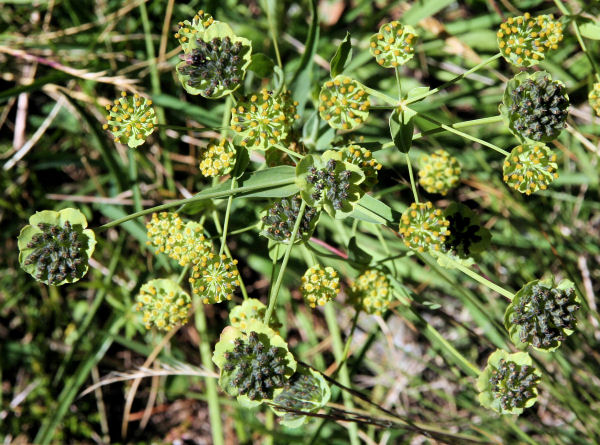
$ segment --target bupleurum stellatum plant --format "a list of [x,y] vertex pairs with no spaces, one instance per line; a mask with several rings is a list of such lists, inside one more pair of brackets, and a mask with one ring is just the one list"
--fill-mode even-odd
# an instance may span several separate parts
[[[384,19],[377,3],[368,31],[349,34],[334,49],[315,6],[307,30],[302,9],[296,11],[285,2],[222,3],[223,17],[241,17],[252,9],[252,21],[230,24],[203,10],[176,25],[175,40],[165,41],[171,13],[175,16],[189,7],[181,5],[167,12],[164,28],[155,33],[149,27],[146,6],[140,6],[148,60],[124,70],[142,69],[151,79],[151,95],[140,81],[138,94],[124,93],[115,101],[99,100],[109,114],[104,129],[110,131],[115,142],[134,148],[147,142],[147,150],[126,150],[108,139],[78,161],[95,180],[83,194],[58,195],[82,203],[82,212],[71,209],[35,213],[18,237],[20,266],[44,286],[57,286],[82,280],[90,265],[96,270],[75,286],[90,292],[100,289],[110,295],[106,300],[128,325],[124,335],[119,326],[102,329],[101,351],[110,341],[136,346],[136,353],[146,353],[138,338],[142,334],[169,367],[162,371],[143,366],[149,377],[173,374],[173,390],[158,392],[166,404],[177,391],[200,392],[207,403],[214,444],[223,445],[224,427],[259,442],[257,422],[272,441],[358,444],[360,438],[389,443],[405,442],[409,433],[444,443],[501,442],[517,440],[507,433],[483,430],[508,425],[524,442],[542,442],[532,420],[526,427],[512,419],[502,424],[477,405],[500,414],[520,414],[542,394],[544,400],[568,400],[581,382],[590,401],[597,395],[579,375],[569,381],[564,374],[570,365],[562,352],[582,337],[581,355],[593,355],[593,334],[575,335],[583,326],[595,326],[592,297],[588,306],[581,288],[593,296],[596,275],[589,256],[571,250],[594,250],[597,219],[587,202],[597,188],[595,131],[589,119],[580,127],[582,89],[591,86],[589,105],[600,115],[599,83],[592,42],[587,50],[583,39],[594,40],[596,22],[556,1],[562,19],[552,16],[546,3],[541,15],[488,16],[481,34],[469,34],[472,22],[446,28],[414,6]],[[443,369],[453,412],[473,414],[478,428],[440,427],[450,422],[428,423],[433,415],[419,415],[396,402],[398,392],[407,397],[408,407],[434,405],[425,391],[414,401],[409,384],[422,385]],[[123,78],[72,70],[65,65],[65,73],[132,91],[132,84],[117,85]],[[190,348],[178,349],[179,342],[197,343],[202,367],[176,365]],[[563,213],[580,214],[591,221],[588,242],[579,235],[583,226],[563,224]],[[564,437],[585,436],[597,425],[570,422]],[[502,348],[491,354],[483,371],[479,368],[490,345],[536,350],[511,354]],[[422,370],[423,379],[404,384],[405,365]],[[79,331],[58,341],[70,348],[85,337]],[[110,255],[110,246],[129,249],[127,262]],[[63,165],[68,145],[51,161],[39,162],[41,171],[53,162]],[[581,276],[581,284],[533,276]],[[301,15],[306,42],[297,42],[297,16]],[[504,328],[498,323],[506,307],[488,290],[511,300],[504,315]],[[83,84],[71,100],[83,101],[91,87]],[[558,64],[576,65],[587,56],[589,64],[573,72]],[[148,246],[133,252],[127,233]],[[204,380],[183,383],[176,379],[189,373]],[[466,7],[462,3],[446,7],[459,17]],[[61,173],[78,180],[79,173],[65,165]],[[104,293],[83,321],[86,324],[105,297]],[[139,271],[128,267],[143,256],[146,261]],[[53,287],[43,295],[54,302],[59,292]],[[100,167],[105,163],[118,180],[113,182]],[[100,233],[100,258],[91,259]],[[88,127],[97,113],[81,113]],[[276,20],[286,10],[289,28]],[[266,23],[254,23],[265,6]],[[475,281],[471,286],[460,281],[461,273]],[[104,224],[90,231],[85,214],[94,223]],[[483,59],[473,49],[495,53]],[[125,434],[130,419],[129,404],[124,421]],[[48,94],[57,94],[53,85],[43,86]],[[348,16],[338,22],[362,24]],[[163,37],[154,57],[153,41]],[[438,61],[440,51],[453,59]],[[450,319],[452,328],[438,329]]]

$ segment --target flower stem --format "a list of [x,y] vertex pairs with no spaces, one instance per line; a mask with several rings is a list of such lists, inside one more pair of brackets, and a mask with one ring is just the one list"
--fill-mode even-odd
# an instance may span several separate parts
[[134,205],[134,210],[137,212],[142,210],[141,198],[141,194],[139,185],[138,180],[138,172],[137,163],[135,157],[135,150],[131,149],[128,149],[129,173],[129,178],[131,183]]
[[417,192],[415,180],[414,178],[412,166],[408,152],[406,154],[405,152],[406,158],[406,160],[409,172],[410,181],[415,203],[419,203],[418,193]]
[[[226,240],[229,222],[230,213],[233,197],[233,195],[229,195],[226,210],[223,226],[221,245],[219,251],[219,255],[222,255],[224,248],[226,245]],[[237,180],[234,176],[231,183],[231,191],[235,188],[237,184]]]
[[306,202],[303,200],[300,207],[297,218],[294,225],[289,244],[287,245],[281,267],[278,274],[277,280],[273,288],[269,300],[269,304],[264,319],[264,323],[267,325],[275,307],[282,281],[289,259],[291,251],[304,215],[304,213],[306,206]]
[[406,105],[420,101],[427,97],[440,91],[450,86],[459,81],[483,67],[497,59],[502,56],[500,53],[496,53],[495,55],[484,61],[467,71],[455,77],[454,78],[438,87],[431,90],[421,95],[411,99],[407,101]]
[[399,101],[377,90],[368,87],[363,85],[363,87],[367,93],[382,100],[383,101],[391,105],[395,108],[399,106]]

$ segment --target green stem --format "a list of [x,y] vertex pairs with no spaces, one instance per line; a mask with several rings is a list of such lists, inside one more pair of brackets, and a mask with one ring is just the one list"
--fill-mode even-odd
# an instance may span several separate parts
[[179,284],[180,285],[187,274],[190,268],[190,264],[187,264],[182,270],[177,280],[177,284]]
[[363,87],[367,93],[382,100],[383,101],[391,105],[395,108],[399,106],[399,101],[377,90],[368,87],[363,85]]
[[[236,235],[250,231],[255,229],[259,227],[259,224],[256,223],[249,226],[244,227],[233,231],[228,232],[228,235]],[[221,238],[221,235],[217,235],[219,236],[214,236],[207,238],[211,240]]]
[[178,200],[168,203],[140,211],[112,221],[97,228],[96,231],[102,231],[121,224],[130,220],[156,212],[199,201],[222,198],[238,194],[288,185],[294,183],[294,178],[290,179],[283,179],[278,181],[274,181],[268,184],[260,184],[252,186],[240,187],[233,190],[225,190],[209,193],[199,193],[194,197]]
[[274,144],[273,147],[287,154],[294,162],[295,163],[301,159],[301,156],[297,153],[285,147],[280,144]]
[[[216,380],[208,376],[205,381],[209,412],[209,416],[213,441],[214,445],[224,445],[224,438],[221,417],[221,410],[220,406]],[[195,316],[195,321],[196,327],[200,336],[200,342],[199,349],[203,366],[209,371],[214,371],[211,354],[211,347],[209,339],[204,307],[198,296],[194,296],[196,309]]]
[[511,302],[514,297],[514,294],[498,285],[485,278],[464,265],[448,256],[446,259],[456,268],[476,281],[484,285],[490,289],[500,294],[510,300]]
[[179,131],[184,131],[186,132],[191,131],[202,132],[211,130],[216,131],[218,131],[226,129],[226,127],[189,127],[185,126],[171,125],[164,124],[159,126],[162,129],[169,129]]
[[489,147],[505,156],[509,156],[509,152],[495,145],[488,142],[465,133],[445,124],[440,123],[439,121],[424,114],[419,114],[419,116],[425,119],[438,125],[445,130],[458,135],[466,139],[476,142],[480,144]]
[[498,53],[493,56],[477,65],[464,73],[455,77],[454,78],[438,87],[431,90],[421,95],[411,99],[406,102],[406,105],[420,101],[427,97],[440,91],[450,86],[459,81],[483,67],[497,59],[501,57],[501,53]]
[[[339,380],[344,386],[349,387],[351,386],[349,374],[347,366],[345,362],[344,357],[341,334],[336,316],[336,311],[333,304],[326,304],[324,310],[327,325],[331,336],[332,346],[335,358],[338,365]],[[350,443],[353,445],[359,445],[360,443],[358,436],[358,428],[356,424],[352,423],[348,427],[350,438]],[[342,391],[342,395],[345,407],[351,410],[354,408],[354,404],[352,400],[352,395],[346,391]]]
[[576,36],[582,50],[584,52],[590,63],[593,71],[596,78],[597,82],[600,82],[600,75],[596,63],[593,58],[588,51],[579,29],[579,27],[576,21],[577,20],[573,20],[573,27],[575,31]]
[[138,174],[137,163],[135,157],[135,150],[131,149],[128,149],[129,173],[129,177],[132,189],[133,198],[134,204],[134,210],[137,212],[142,210],[141,198],[141,194],[139,185],[138,180]]
[[285,252],[281,267],[278,274],[277,280],[273,288],[269,300],[269,304],[264,319],[264,323],[267,325],[275,307],[282,281],[289,259],[291,251],[304,215],[304,213],[306,206],[306,202],[303,200],[296,219],[290,239]]
[[419,203],[418,193],[417,192],[416,185],[413,173],[413,171],[410,159],[408,152],[406,153],[405,154],[408,168],[412,191],[414,196],[415,203]]
[[279,49],[277,37],[277,28],[275,20],[271,13],[272,12],[267,0],[267,5],[265,5],[266,12],[269,29],[275,52],[276,56],[277,63],[279,68],[283,69],[283,67]]
[[398,66],[397,66],[393,68],[395,69],[395,70],[396,84],[397,82],[398,96],[399,100],[402,100],[402,92],[400,75]]
[[[222,255],[224,248],[226,244],[226,240],[229,222],[231,208],[233,197],[233,195],[229,195],[226,210],[225,216],[223,224],[223,228],[221,244],[219,252],[219,255]],[[231,186],[231,190],[233,190],[237,184],[237,179],[232,177]]]

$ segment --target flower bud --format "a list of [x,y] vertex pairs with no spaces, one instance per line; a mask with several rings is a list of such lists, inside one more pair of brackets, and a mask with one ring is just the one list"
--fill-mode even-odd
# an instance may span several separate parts
[[362,84],[346,76],[339,75],[334,79],[326,82],[321,89],[319,97],[319,111],[321,118],[327,121],[332,128],[344,130],[350,130],[362,125],[367,118],[369,113],[370,103],[368,99],[368,95]]
[[188,315],[191,305],[191,300],[189,295],[178,285],[174,281],[166,279],[154,279],[143,285],[140,290],[140,294],[136,297],[137,305],[136,309],[143,313],[143,320],[148,330],[154,325],[159,329],[167,331],[178,325],[187,323]]
[[386,68],[395,67],[404,64],[414,57],[415,45],[418,35],[413,27],[406,25],[406,26],[397,21],[393,21],[381,26],[378,33],[374,34],[370,39],[370,52],[375,58],[378,64]]
[[106,130],[110,130],[113,133],[115,141],[120,143],[127,144],[130,148],[134,148],[143,144],[147,138],[156,128],[157,118],[151,101],[137,94],[129,95],[123,91],[120,98],[115,100],[113,105],[106,105],[107,117],[107,123],[102,127]]
[[235,148],[231,142],[224,138],[219,142],[215,140],[210,141],[206,149],[201,153],[200,168],[202,174],[206,177],[211,177],[222,176],[230,172],[233,168],[235,164],[235,158],[236,152]]
[[338,294],[340,290],[340,281],[338,272],[331,267],[324,267],[320,265],[315,265],[306,270],[301,280],[302,282],[300,289],[304,300],[310,307],[315,308],[317,304],[322,306],[329,301],[333,300]]
[[548,185],[559,176],[557,169],[556,156],[547,146],[542,143],[527,143],[514,148],[504,161],[503,170],[503,180],[512,188],[522,193],[529,195],[538,190],[546,190]]
[[233,260],[224,255],[219,256],[212,253],[206,253],[199,257],[194,263],[192,267],[189,280],[194,294],[199,296],[204,304],[213,304],[231,300],[236,289],[240,286],[239,275],[237,268],[237,260]]
[[[267,210],[262,218],[262,226],[261,235],[278,242],[289,243],[299,212],[302,200],[298,194],[290,198],[283,198],[277,201]],[[308,240],[312,234],[318,218],[318,211],[312,207],[306,206],[296,237],[295,243]]]
[[406,246],[419,252],[423,252],[431,249],[437,251],[443,250],[446,239],[450,234],[448,227],[450,222],[443,215],[442,210],[434,208],[431,202],[424,203],[414,203],[403,212],[399,226],[399,232]]
[[437,193],[445,195],[453,188],[457,185],[460,179],[461,169],[460,165],[457,159],[444,150],[439,149],[430,155],[425,154],[420,159],[419,184],[429,193]]
[[350,298],[353,304],[357,309],[361,309],[370,314],[382,315],[387,309],[392,299],[392,295],[389,286],[389,281],[386,275],[374,269],[370,269],[361,274],[352,284],[350,291]]

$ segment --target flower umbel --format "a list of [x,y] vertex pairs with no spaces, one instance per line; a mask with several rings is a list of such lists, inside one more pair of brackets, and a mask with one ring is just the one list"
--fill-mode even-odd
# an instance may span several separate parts
[[344,147],[341,151],[343,161],[351,163],[359,167],[363,172],[365,176],[365,179],[361,186],[365,192],[370,191],[374,185],[378,184],[378,171],[383,167],[378,161],[373,158],[371,151],[358,145],[353,144]]
[[547,52],[558,48],[558,43],[563,40],[562,23],[556,21],[552,15],[541,15],[533,18],[528,12],[522,16],[516,17],[511,17],[501,24],[497,34],[497,39],[501,54],[509,62],[518,66],[528,67],[537,64],[544,59]]
[[460,165],[457,159],[453,157],[446,151],[442,149],[438,149],[431,155],[424,154],[420,160],[421,168],[418,173],[419,177],[419,183],[428,193],[438,193],[445,195],[453,188],[457,185],[460,179],[461,169]]
[[231,128],[237,132],[243,139],[241,145],[257,149],[263,150],[286,139],[295,120],[300,118],[296,113],[297,102],[292,101],[290,90],[275,96],[271,91],[264,89],[259,93],[246,97],[239,100],[236,107],[231,108]]
[[350,130],[355,128],[364,123],[368,116],[370,105],[366,91],[359,82],[343,75],[338,75],[335,79],[326,82],[322,88],[319,97],[319,110],[321,118],[327,121],[331,127],[344,130]]
[[136,298],[137,303],[136,310],[143,312],[143,320],[148,330],[153,325],[159,329],[167,331],[180,324],[184,324],[187,320],[191,302],[190,296],[174,281],[167,279],[155,279],[143,285],[140,290],[140,294]]
[[397,21],[393,21],[381,26],[378,33],[374,34],[370,39],[370,52],[376,59],[377,63],[384,67],[396,67],[404,64],[413,58],[415,41],[418,36],[414,28],[407,25],[406,26]]
[[536,280],[525,285],[514,297],[505,314],[505,325],[516,345],[521,346],[531,345],[535,348],[545,350],[555,350],[567,336],[574,332],[576,321],[576,313],[580,306],[572,282],[564,280],[556,286],[551,279],[542,281]]
[[224,301],[231,300],[236,289],[240,286],[239,273],[236,266],[238,260],[233,260],[224,255],[219,256],[212,253],[203,254],[192,266],[190,281],[193,293],[200,296],[204,304],[212,304]]
[[448,228],[449,222],[443,215],[442,210],[434,208],[431,202],[425,203],[413,203],[402,214],[399,226],[399,232],[403,239],[406,247],[421,252],[431,249],[437,251],[443,250],[446,239],[450,232]]
[[339,292],[340,288],[340,283],[339,274],[331,266],[324,267],[320,265],[315,265],[306,270],[301,280],[302,282],[300,290],[305,301],[310,307],[314,308],[317,304],[321,306],[335,298]]
[[556,138],[565,126],[569,105],[569,101],[563,82],[553,81],[547,72],[537,72],[532,74],[520,73],[508,82],[500,107],[500,111],[511,132],[521,139],[528,139],[547,142]]
[[[262,218],[262,229],[260,234],[272,240],[285,243],[289,242],[298,216],[302,200],[298,194],[290,198],[283,198],[273,204]],[[297,233],[295,242],[306,241],[312,234],[318,218],[318,212],[315,208],[307,206],[305,210]]]
[[184,52],[185,53],[189,52],[193,46],[196,39],[197,39],[215,22],[212,16],[200,9],[194,17],[193,17],[191,22],[187,20],[178,23],[179,28],[177,32],[174,36],[179,42]]
[[389,281],[385,274],[374,269],[370,269],[361,274],[352,284],[350,291],[351,299],[355,307],[361,309],[370,314],[381,315],[388,307],[392,297],[389,287]]
[[523,409],[532,406],[535,402],[538,394],[537,387],[542,373],[533,366],[532,359],[527,353],[521,352],[510,354],[503,350],[498,350],[489,357],[487,366],[478,378],[477,387],[480,391],[479,400],[484,407],[493,409],[501,414],[521,414]]
[[520,192],[528,195],[540,189],[545,191],[548,185],[559,176],[557,170],[556,156],[547,146],[542,143],[530,143],[516,146],[505,159],[503,169],[503,180],[512,188]]
[[109,130],[113,133],[115,141],[125,144],[126,143],[131,149],[143,144],[148,136],[154,131],[157,120],[154,108],[152,106],[152,101],[136,94],[132,96],[128,96],[126,92],[121,92],[121,99],[115,99],[113,105],[106,105],[108,123],[103,125],[104,130]]
[[79,210],[68,208],[58,212],[45,210],[32,215],[29,219],[29,224],[22,229],[18,237],[19,259],[22,268],[39,281],[47,284],[56,286],[77,281],[84,276],[88,269],[88,262],[92,255],[96,244],[94,232],[90,229],[86,229],[87,221],[85,217]]
[[224,138],[219,141],[214,140],[210,141],[206,149],[202,152],[200,162],[200,170],[205,177],[209,177],[222,176],[230,172],[233,168],[235,164],[235,158],[236,152],[235,148],[231,142]]

